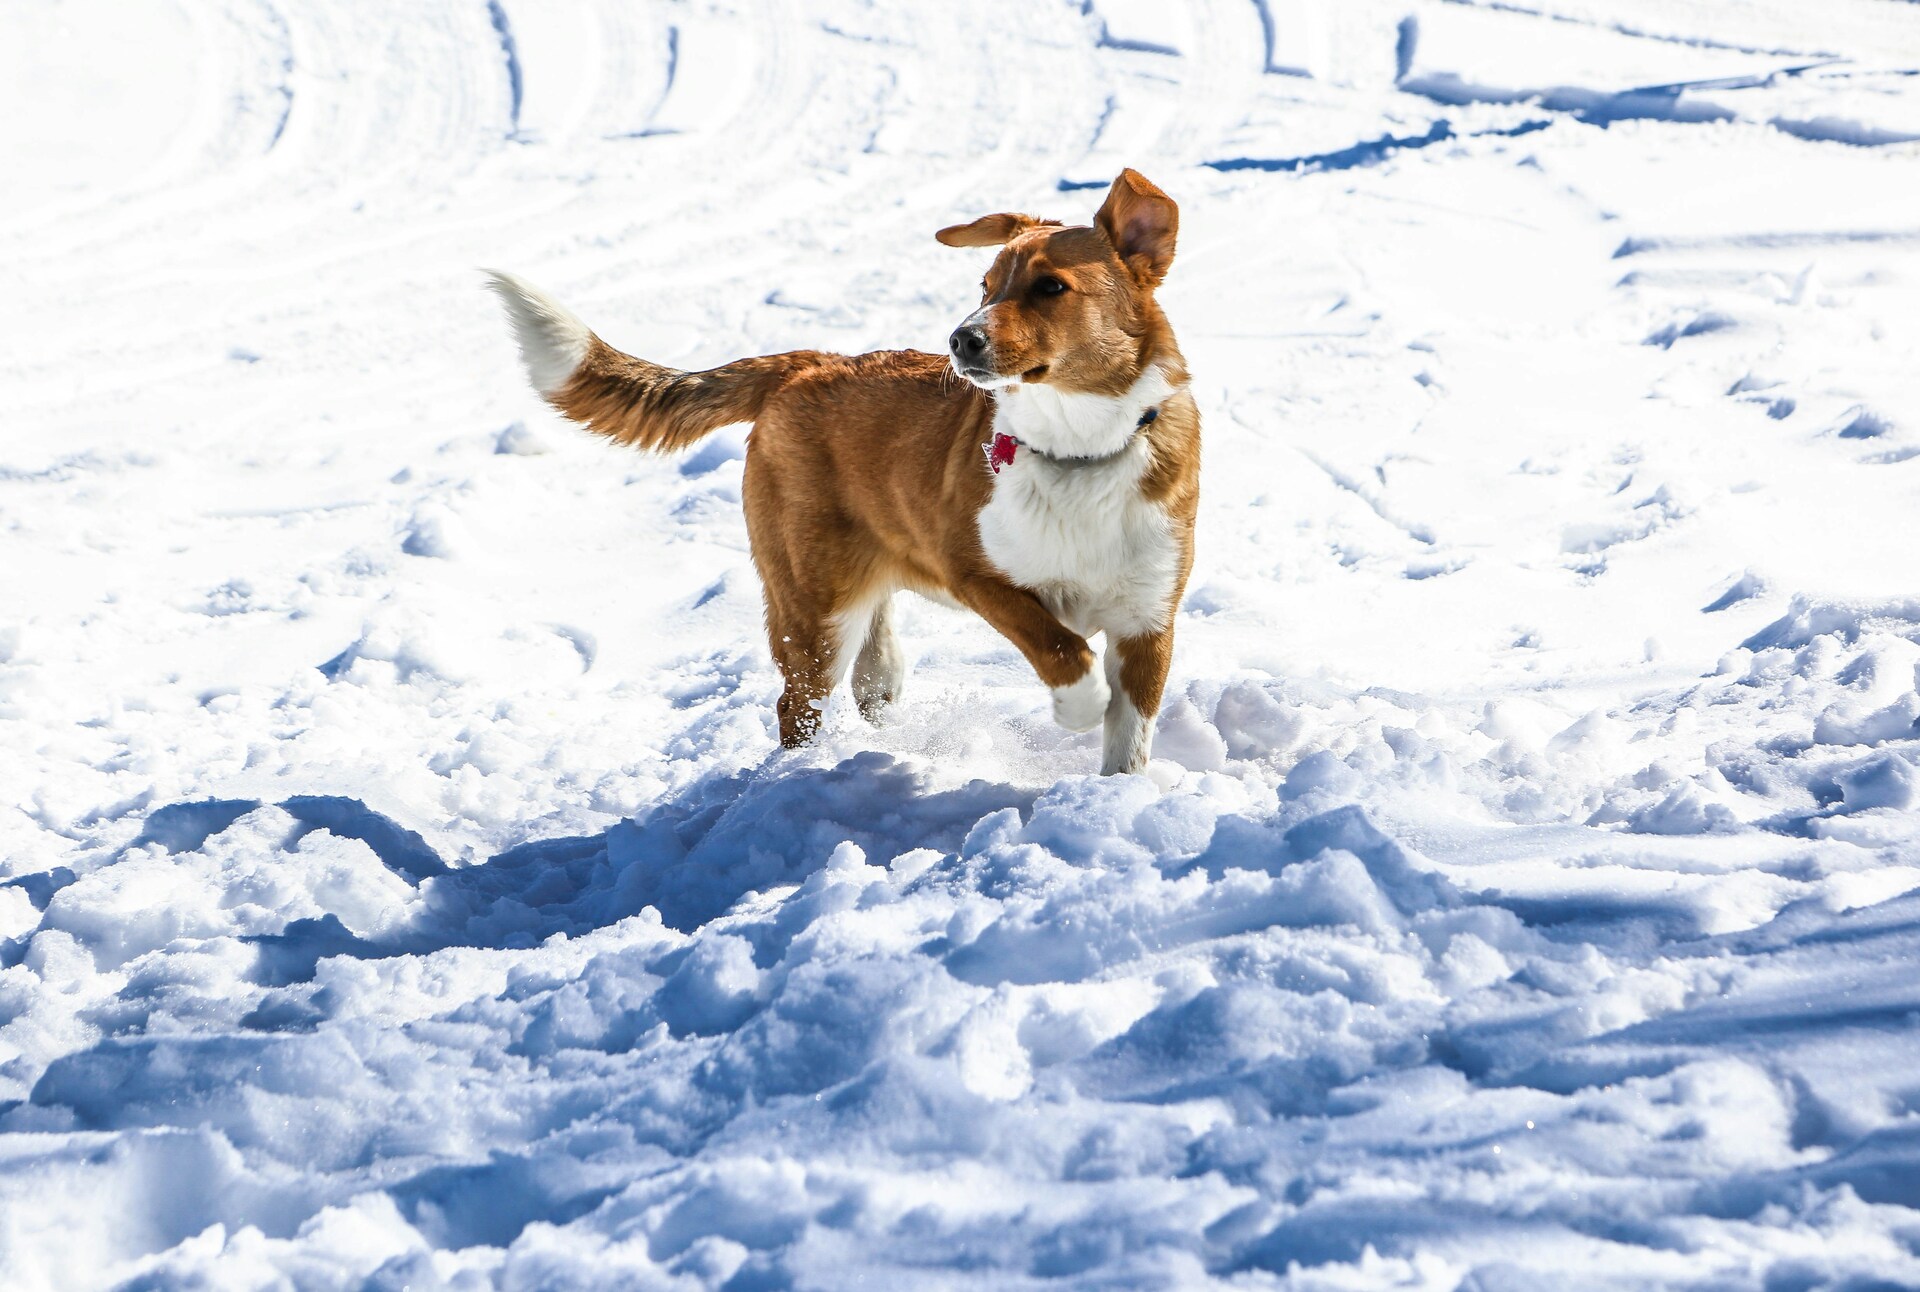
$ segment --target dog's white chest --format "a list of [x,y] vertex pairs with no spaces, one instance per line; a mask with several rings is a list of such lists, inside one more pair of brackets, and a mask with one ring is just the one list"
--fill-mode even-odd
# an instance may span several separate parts
[[[1076,425],[1061,425],[1052,402],[1001,403],[994,427],[1025,442],[996,477],[992,497],[978,516],[979,533],[986,557],[1013,582],[1035,591],[1056,615],[1078,631],[1127,636],[1157,629],[1166,624],[1181,557],[1174,530],[1164,508],[1141,497],[1139,486],[1150,460],[1145,435],[1134,435],[1141,412],[1166,397],[1166,386],[1157,378],[1128,395],[1101,401],[1108,426],[1095,435],[1085,409],[1074,409]],[[1126,447],[1105,460],[1077,464],[1054,460],[1033,449],[1062,439],[1068,431],[1072,450]]]
[[[1037,592],[1055,613],[1081,632],[1101,629],[1126,637],[1164,625],[1179,563],[1179,551],[1165,510],[1138,497],[1138,474],[1113,467],[1072,469],[1070,474],[1037,462],[1016,461],[998,477],[993,497],[978,517],[984,554],[1013,582]],[[1095,473],[1119,479],[1099,480]]]

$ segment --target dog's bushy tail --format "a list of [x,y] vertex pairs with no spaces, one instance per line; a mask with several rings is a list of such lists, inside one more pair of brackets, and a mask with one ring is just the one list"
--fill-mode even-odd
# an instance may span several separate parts
[[526,280],[502,271],[486,271],[510,318],[531,383],[561,414],[618,443],[666,454],[684,448],[723,425],[754,420],[769,397],[794,375],[815,365],[823,355],[802,352],[745,359],[702,372],[687,372],[665,367],[620,352],[599,339],[582,321]]

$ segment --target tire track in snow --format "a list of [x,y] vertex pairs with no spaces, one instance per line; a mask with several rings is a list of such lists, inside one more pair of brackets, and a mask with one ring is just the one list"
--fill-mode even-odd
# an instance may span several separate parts
[[509,88],[509,136],[517,135],[523,97],[523,79],[519,53],[508,16],[500,0],[487,0],[489,19],[498,37],[504,59]]
[[1437,542],[1428,526],[1402,519],[1393,513],[1375,491],[1334,466],[1312,451],[1296,446],[1296,451],[1320,470],[1335,487],[1358,498],[1381,520],[1424,546],[1433,547]]
[[1611,21],[1595,19],[1577,14],[1557,13],[1545,8],[1514,3],[1510,0],[1441,0],[1444,4],[1532,18],[1547,22],[1591,28],[1633,38],[1696,48],[1765,56],[1804,58],[1832,58],[1838,56],[1833,51],[1760,46],[1721,40],[1713,37],[1663,32],[1616,19]]

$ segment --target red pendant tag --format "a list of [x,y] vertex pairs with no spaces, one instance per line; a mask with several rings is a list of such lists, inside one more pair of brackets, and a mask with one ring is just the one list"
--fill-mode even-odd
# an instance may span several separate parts
[[1012,437],[1003,433],[996,433],[990,446],[985,449],[988,462],[993,472],[997,475],[1005,465],[1009,465],[1014,461],[1018,441]]

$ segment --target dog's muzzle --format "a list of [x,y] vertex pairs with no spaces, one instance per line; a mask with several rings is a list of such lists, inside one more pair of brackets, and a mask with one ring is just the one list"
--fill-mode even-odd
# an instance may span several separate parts
[[979,326],[967,324],[956,329],[949,337],[949,348],[957,366],[964,370],[985,368],[989,342],[985,329]]

